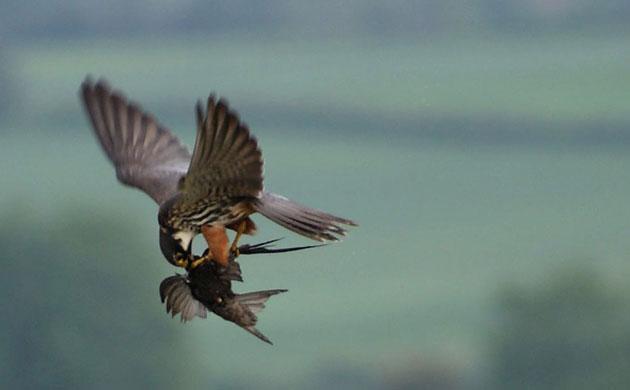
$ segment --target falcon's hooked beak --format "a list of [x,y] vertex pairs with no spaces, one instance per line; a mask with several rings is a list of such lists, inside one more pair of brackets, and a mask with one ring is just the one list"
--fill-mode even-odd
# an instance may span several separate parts
[[177,231],[161,226],[160,227],[160,248],[163,254],[171,264],[181,267],[185,267],[193,258],[191,252],[192,240],[195,234],[193,232],[183,231]]

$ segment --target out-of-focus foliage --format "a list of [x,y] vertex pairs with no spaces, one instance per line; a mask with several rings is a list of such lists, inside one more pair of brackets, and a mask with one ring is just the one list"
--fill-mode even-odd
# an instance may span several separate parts
[[505,291],[501,301],[499,314],[500,326],[494,338],[497,343],[496,359],[498,388],[525,389],[593,389],[597,388],[618,389],[625,388],[630,381],[630,309],[627,303],[626,295],[607,286],[604,280],[585,270],[576,271],[569,269],[557,274],[534,288],[516,287]]
[[[0,369],[0,382],[3,388],[125,388],[131,383],[152,388],[159,386],[176,387],[177,383],[185,383],[185,361],[179,358],[182,354],[180,333],[168,327],[172,324],[161,310],[147,310],[147,306],[158,306],[157,285],[161,279],[154,277],[155,288],[148,291],[141,289],[142,283],[156,274],[148,266],[155,263],[142,254],[143,250],[128,239],[134,233],[117,224],[105,214],[88,210],[75,210],[71,212],[59,212],[52,225],[39,223],[29,218],[29,208],[19,207],[11,211],[4,210],[0,218],[3,222],[0,228],[0,248],[2,259],[0,306],[3,310],[0,350],[3,354]],[[147,272],[129,272],[135,267],[121,266],[129,261],[146,263]]]
[[8,63],[7,54],[0,45],[0,122],[4,117],[4,115],[9,108],[11,100],[16,98],[16,93],[14,90],[13,80],[11,80],[11,70]]

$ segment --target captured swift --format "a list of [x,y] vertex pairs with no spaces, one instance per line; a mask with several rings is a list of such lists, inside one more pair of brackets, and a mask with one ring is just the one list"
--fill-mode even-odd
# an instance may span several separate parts
[[[240,266],[235,260],[232,251],[227,267],[222,267],[214,262],[206,262],[190,270],[184,275],[177,274],[164,279],[159,286],[160,297],[168,312],[174,317],[179,314],[182,322],[187,322],[197,317],[206,318],[208,310],[226,320],[234,323],[267,343],[272,344],[270,340],[255,327],[258,321],[257,314],[261,312],[270,297],[288,291],[284,289],[265,290],[245,293],[234,293],[232,289],[232,281],[243,281]],[[274,249],[272,244],[279,240],[273,240],[254,245],[245,244],[239,247],[240,254],[263,254],[291,252],[315,247],[309,246]]]

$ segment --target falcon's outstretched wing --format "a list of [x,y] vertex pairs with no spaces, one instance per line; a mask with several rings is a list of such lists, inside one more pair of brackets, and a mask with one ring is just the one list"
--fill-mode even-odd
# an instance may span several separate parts
[[202,199],[220,199],[226,197],[258,197],[261,193],[263,186],[263,162],[262,155],[256,140],[250,133],[246,125],[240,122],[237,114],[229,109],[227,102],[222,99],[216,101],[212,94],[208,99],[205,114],[201,104],[197,103],[197,134],[190,166],[187,174],[180,189],[184,195],[184,202],[193,204]]
[[191,157],[189,152],[169,130],[161,125],[150,115],[133,102],[128,102],[122,94],[111,90],[105,81],[101,80],[95,84],[88,77],[81,86],[81,97],[93,127],[94,132],[104,151],[115,166],[118,180],[127,185],[141,189],[160,204],[176,193],[178,181],[187,171]]

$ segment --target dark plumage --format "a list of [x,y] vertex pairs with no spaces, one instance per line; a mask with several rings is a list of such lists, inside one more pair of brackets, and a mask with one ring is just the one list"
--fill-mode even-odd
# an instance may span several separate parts
[[[236,324],[265,342],[272,344],[268,338],[256,329],[257,315],[264,307],[265,302],[272,296],[287,291],[283,289],[268,290],[237,294],[232,291],[232,281],[242,281],[240,265],[231,256],[228,266],[224,268],[213,262],[207,262],[188,271],[186,275],[176,275],[168,277],[161,282],[159,290],[162,302],[166,304],[166,309],[173,317],[179,314],[182,322],[190,321],[195,317],[206,318],[208,310],[223,318]],[[310,248],[314,246],[272,249],[271,244],[278,240],[274,240],[251,246],[247,245],[239,246],[240,254],[273,253],[288,252]]]

